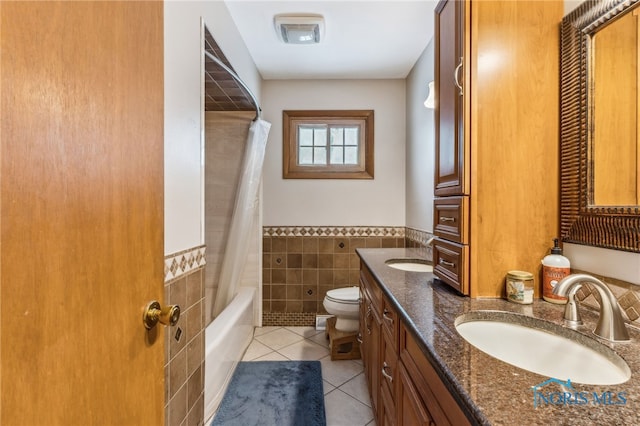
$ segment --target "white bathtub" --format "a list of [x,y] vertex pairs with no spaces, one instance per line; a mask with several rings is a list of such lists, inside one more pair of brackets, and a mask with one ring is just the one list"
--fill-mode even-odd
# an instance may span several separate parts
[[204,396],[204,413],[205,425],[209,425],[220,403],[236,365],[241,359],[253,337],[254,323],[254,302],[255,288],[242,287],[239,292],[218,317],[205,329],[205,373]]

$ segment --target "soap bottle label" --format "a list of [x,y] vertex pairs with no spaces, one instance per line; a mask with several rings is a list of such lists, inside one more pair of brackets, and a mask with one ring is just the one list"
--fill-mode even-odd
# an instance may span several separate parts
[[545,266],[543,269],[543,298],[549,302],[560,303],[566,303],[567,299],[566,297],[558,296],[553,293],[553,289],[559,281],[570,274],[570,268],[564,267],[559,267]]

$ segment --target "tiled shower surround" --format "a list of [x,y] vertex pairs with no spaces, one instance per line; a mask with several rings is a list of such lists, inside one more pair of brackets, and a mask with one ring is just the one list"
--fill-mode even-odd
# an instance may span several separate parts
[[431,235],[424,232],[404,227],[263,227],[263,326],[307,326],[315,324],[316,313],[327,314],[322,303],[327,291],[336,288],[359,285],[359,258],[355,252],[355,248],[371,248],[422,247]]

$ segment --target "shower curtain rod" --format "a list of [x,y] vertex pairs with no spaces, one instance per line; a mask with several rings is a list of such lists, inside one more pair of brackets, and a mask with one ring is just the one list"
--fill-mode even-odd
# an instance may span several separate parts
[[256,116],[254,121],[261,118],[261,109],[257,100],[253,93],[239,76],[230,68],[226,65],[219,59],[207,51],[205,50],[204,52],[207,56],[228,73],[238,82],[251,98],[254,104],[256,112]]

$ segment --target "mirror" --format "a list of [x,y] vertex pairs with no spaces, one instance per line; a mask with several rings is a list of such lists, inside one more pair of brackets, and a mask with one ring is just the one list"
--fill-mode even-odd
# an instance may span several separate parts
[[640,108],[638,40],[640,36],[640,8],[637,0],[588,0],[563,19],[561,29],[561,233],[562,241],[640,253],[640,125],[638,112]]
[[592,158],[589,162],[591,178],[587,181],[593,185],[591,204],[599,206],[618,206],[639,205],[639,175],[638,170],[640,162],[638,108],[638,40],[640,9],[636,6],[601,28],[597,29],[589,38],[589,47],[588,74],[591,105],[589,109],[591,126],[589,126],[591,132],[589,141]]

